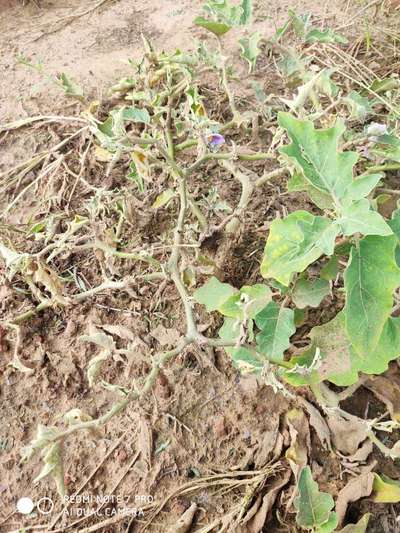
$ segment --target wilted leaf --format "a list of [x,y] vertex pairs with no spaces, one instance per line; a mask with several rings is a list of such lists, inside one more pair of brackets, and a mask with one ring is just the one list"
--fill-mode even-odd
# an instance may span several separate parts
[[36,483],[50,474],[55,481],[58,493],[63,499],[66,493],[64,481],[64,473],[61,452],[61,445],[59,442],[55,442],[44,448],[41,455],[44,463],[44,467],[39,474],[32,482]]
[[61,73],[57,78],[64,91],[67,96],[72,96],[82,100],[84,94],[83,89],[64,73]]
[[334,32],[333,30],[328,28],[324,30],[320,30],[316,28],[312,28],[307,34],[304,40],[309,43],[321,42],[322,43],[332,43],[347,44],[348,40],[343,36],[339,34]]
[[339,232],[339,228],[334,226],[329,219],[311,214],[305,211],[295,211],[282,220],[277,219],[272,222],[267,242],[264,251],[262,263],[260,268],[262,276],[266,278],[272,277],[284,285],[288,286],[293,273],[303,271],[323,254],[332,255],[334,249],[335,239]]
[[318,307],[325,296],[329,294],[330,290],[329,282],[322,279],[317,279],[313,281],[300,278],[295,285],[292,294],[292,299],[298,308],[302,309],[308,306],[313,307]]
[[351,91],[343,100],[349,108],[350,114],[350,118],[353,119],[364,121],[369,114],[373,112],[373,109],[368,98],[359,94],[359,93],[355,91]]
[[242,56],[249,64],[249,72],[251,72],[255,66],[257,59],[261,52],[261,50],[257,47],[260,41],[262,36],[259,32],[254,32],[247,38],[239,39],[239,43],[242,49]]
[[334,506],[334,501],[331,495],[323,492],[319,492],[318,484],[313,480],[310,468],[311,467],[307,466],[302,469],[298,482],[299,496],[295,499],[294,503],[297,513],[296,522],[301,528],[312,529],[318,528],[329,522],[336,522],[331,529],[325,529],[326,532],[336,529],[337,521],[331,517],[331,511]]
[[374,481],[374,474],[370,472],[366,472],[355,478],[350,479],[350,480],[343,489],[341,489],[338,495],[336,503],[336,512],[338,517],[339,525],[341,525],[344,519],[349,503],[355,502],[362,498],[370,495],[371,494]]
[[287,308],[283,308],[272,300],[261,312],[256,315],[255,322],[260,331],[256,338],[258,348],[261,353],[266,355],[269,360],[282,360],[284,352],[290,345],[290,337],[296,330],[294,323],[294,310]]

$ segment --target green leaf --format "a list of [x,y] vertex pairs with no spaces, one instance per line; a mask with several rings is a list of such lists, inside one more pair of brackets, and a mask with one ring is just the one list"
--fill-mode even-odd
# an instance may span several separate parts
[[257,59],[261,52],[262,51],[258,48],[258,44],[262,37],[259,32],[254,32],[248,37],[250,38],[245,38],[239,39],[239,43],[241,47],[242,51],[242,56],[249,64],[249,74],[255,66]]
[[384,177],[384,173],[377,173],[373,174],[369,174],[361,176],[353,180],[346,190],[346,197],[352,200],[356,200],[367,197],[372,191],[379,183],[382,178]]
[[338,533],[366,533],[370,517],[370,513],[366,513],[356,524],[349,524],[339,531]]
[[230,296],[239,293],[239,290],[226,283],[220,282],[216,277],[212,277],[201,287],[194,292],[193,297],[194,300],[199,303],[205,305],[208,312],[215,311],[223,305]]
[[339,521],[336,512],[331,512],[328,521],[324,524],[319,526],[315,529],[315,533],[331,533],[336,530]]
[[167,189],[160,194],[159,194],[154,202],[151,207],[154,209],[157,209],[166,205],[170,202],[175,195],[175,191],[172,189]]
[[[299,495],[294,501],[294,505],[297,512],[296,522],[301,527],[307,529],[312,529],[320,527],[330,521],[331,525],[334,521],[331,516],[331,511],[334,506],[334,500],[330,494],[319,491],[318,484],[313,480],[310,467],[306,466],[302,470],[299,477],[298,486]],[[326,529],[321,531],[329,532],[334,530],[336,525],[331,529]]]
[[146,108],[125,107],[123,113],[123,119],[126,121],[130,121],[148,124],[150,124],[150,116]]
[[325,43],[332,43],[347,44],[348,40],[343,36],[334,32],[332,29],[320,30],[316,28],[312,28],[307,34],[305,38],[305,42],[312,43],[318,42]]
[[375,473],[374,475],[373,490],[374,494],[373,498],[374,502],[381,503],[396,503],[400,502],[400,481],[394,480],[383,474],[379,475]]
[[318,189],[313,186],[306,180],[302,174],[296,173],[288,180],[287,185],[287,190],[290,192],[301,191],[305,191],[316,206],[323,210],[328,209],[333,209],[333,204],[332,199],[330,195],[322,192]]
[[250,23],[251,22],[252,12],[252,0],[242,0],[242,2],[241,7],[243,12],[241,16],[239,21],[240,25],[246,25]]
[[354,348],[361,357],[365,357],[377,347],[380,338],[385,324],[391,313],[393,302],[393,291],[400,285],[400,270],[396,263],[394,254],[397,241],[395,236],[382,237],[378,236],[369,236],[364,238],[352,249],[349,263],[344,274],[344,284],[346,292],[345,318],[347,334]]
[[390,227],[379,213],[371,209],[370,203],[367,199],[363,198],[359,200],[345,205],[341,210],[341,216],[337,222],[340,225],[342,232],[346,237],[358,232],[367,235],[376,235],[385,236],[390,235],[393,233]]
[[321,279],[317,279],[313,281],[305,279],[299,279],[296,283],[292,293],[292,299],[298,308],[303,309],[306,307],[318,307],[325,296],[329,294],[330,290],[330,286],[328,281]]
[[278,124],[285,129],[292,142],[289,146],[283,147],[280,151],[294,160],[308,182],[321,191],[330,195],[337,204],[344,197],[346,190],[353,181],[353,167],[358,159],[358,154],[354,152],[338,152],[338,143],[345,130],[344,124],[339,120],[332,128],[316,130],[312,122],[307,120],[298,120],[289,113],[279,112],[278,117]]
[[289,285],[292,273],[303,271],[323,254],[332,255],[334,249],[335,239],[339,232],[339,228],[333,225],[331,221],[323,217],[313,215],[305,211],[296,211],[282,220],[277,219],[272,222],[261,265],[261,273],[264,278],[272,277],[284,285]]
[[228,32],[231,28],[231,26],[227,24],[221,22],[217,22],[205,19],[205,18],[200,16],[195,18],[194,22],[197,26],[201,26],[214,34],[218,36],[222,35]]
[[290,337],[295,333],[296,329],[294,322],[294,310],[279,306],[272,300],[255,318],[255,322],[260,331],[256,338],[257,346],[261,353],[265,353],[268,359],[273,360],[282,360],[284,352],[290,345]]
[[329,260],[323,267],[320,272],[320,277],[323,279],[328,281],[333,280],[336,278],[339,271],[339,259],[337,255],[333,255]]
[[218,307],[218,311],[225,316],[235,318],[242,320],[245,318],[254,318],[256,314],[260,312],[271,299],[272,295],[270,288],[261,284],[256,284],[252,286],[243,286],[238,293],[236,293],[229,297],[223,304]]

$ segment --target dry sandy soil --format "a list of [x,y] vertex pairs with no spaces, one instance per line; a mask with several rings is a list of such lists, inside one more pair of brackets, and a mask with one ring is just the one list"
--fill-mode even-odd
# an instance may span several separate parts
[[[83,491],[92,501],[73,505],[54,525],[54,531],[78,531],[108,518],[110,510],[119,506],[118,501],[104,507],[97,516],[67,529],[59,529],[82,517],[82,513],[96,506],[95,498],[110,495],[125,497],[131,507],[141,507],[141,496],[161,503],[168,494],[172,496],[148,527],[149,531],[162,532],[175,523],[192,501],[196,501],[199,510],[193,532],[225,514],[240,500],[234,483],[224,492],[218,482],[218,475],[235,475],[238,471],[264,469],[268,459],[281,451],[272,449],[269,442],[282,426],[282,420],[290,406],[285,399],[250,378],[239,377],[222,351],[216,350],[212,365],[203,353],[187,352],[167,369],[165,377],[158,381],[153,395],[145,406],[131,406],[123,415],[109,423],[100,436],[80,435],[67,445],[65,479],[69,492],[73,493],[95,472]],[[145,319],[147,310],[155,307],[160,317],[157,341],[167,343],[179,334],[179,313],[170,308],[178,303],[173,289],[152,284],[146,297],[103,295],[70,311],[46,312],[32,320],[24,333],[21,358],[36,371],[31,377],[6,367],[11,355],[4,344],[1,365],[0,492],[0,532],[6,532],[35,525],[53,524],[61,508],[52,482],[48,477],[34,487],[32,481],[41,468],[37,459],[23,466],[19,465],[20,449],[30,441],[39,422],[52,424],[59,414],[78,406],[94,417],[102,413],[111,405],[113,395],[104,392],[94,394],[87,387],[84,368],[94,352],[93,346],[79,342],[79,336],[86,333],[88,323],[122,325],[132,331],[142,363],[135,363],[128,370],[117,362],[105,370],[109,381],[128,379],[135,364],[146,370],[146,360],[155,342]],[[57,89],[36,72],[17,63],[16,57],[21,54],[35,62],[42,61],[49,76],[63,71],[77,81],[93,99],[101,99],[110,85],[129,70],[125,61],[141,54],[141,32],[150,38],[158,49],[192,48],[194,37],[204,38],[203,30],[193,28],[192,20],[201,10],[202,0],[111,0],[102,2],[75,0],[42,0],[23,4],[14,0],[0,0],[0,122],[41,114],[61,113],[71,115],[77,110]],[[302,12],[310,11],[321,21],[334,27],[345,24],[358,7],[341,0],[332,2],[261,0],[256,3],[255,27],[268,36],[284,20],[289,7]],[[13,166],[35,152],[37,140],[30,133],[0,144],[0,169]],[[315,459],[320,465],[319,485],[335,496],[340,488],[336,482],[340,477],[338,462],[316,445]],[[55,508],[50,514],[26,518],[16,512],[16,501],[24,495],[36,501],[46,496],[55,501]],[[4,317],[17,312],[23,307],[23,293],[18,299],[6,283],[0,287],[0,309]],[[196,480],[200,476],[216,476],[195,493],[173,495],[179,488]],[[271,521],[264,531],[292,531],[293,515]],[[36,205],[31,197],[10,222],[21,222]],[[130,525],[132,531],[141,531],[152,516],[149,509]],[[130,519],[121,519],[101,529],[105,531],[128,531]],[[88,264],[80,266],[93,284],[101,273],[92,273]],[[231,40],[227,51],[236,52],[237,33]],[[365,399],[356,400],[354,410],[362,410]],[[386,531],[384,522],[377,521],[376,531]],[[149,223],[144,230],[150,237],[153,226]],[[158,220],[154,232],[162,226],[163,221]],[[262,205],[260,197],[253,208]],[[279,462],[275,474],[279,478]],[[357,508],[354,519],[361,514]],[[386,472],[394,475],[388,466]]]

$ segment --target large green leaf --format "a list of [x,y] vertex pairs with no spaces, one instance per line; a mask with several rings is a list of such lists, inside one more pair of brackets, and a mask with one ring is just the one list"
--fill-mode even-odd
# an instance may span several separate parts
[[367,235],[376,235],[385,236],[390,235],[393,233],[390,227],[379,213],[371,209],[370,203],[367,199],[363,198],[344,206],[341,211],[341,217],[338,222],[344,235],[349,236],[358,232]]
[[260,331],[256,338],[257,346],[260,352],[266,354],[267,358],[271,360],[282,360],[284,352],[290,345],[290,337],[295,333],[296,329],[294,322],[294,311],[288,308],[284,308],[272,301],[255,317],[255,322]]
[[355,351],[346,335],[344,311],[342,311],[331,321],[321,326],[314,327],[310,333],[312,344],[308,349],[290,360],[292,370],[282,372],[287,382],[295,386],[311,385],[327,380],[339,386],[348,386],[358,382],[358,372],[369,374],[382,374],[387,368],[389,362],[400,355],[400,318],[389,318],[384,325],[381,337],[376,348],[368,353],[366,357],[362,357]]
[[332,128],[316,130],[312,122],[307,120],[300,120],[295,118],[289,113],[279,112],[278,117],[279,125],[285,129],[292,142],[289,146],[281,148],[281,152],[293,159],[309,183],[321,191],[330,194],[337,205],[339,205],[339,200],[344,197],[346,189],[353,182],[353,167],[359,158],[356,152],[338,152],[338,143],[345,130],[344,124],[339,120]]
[[[337,522],[334,518],[333,520],[331,511],[334,506],[334,500],[330,494],[319,491],[318,484],[313,480],[310,467],[306,466],[301,471],[298,482],[298,487],[299,495],[294,501],[294,505],[297,511],[296,523],[302,528],[328,532],[332,531],[336,528]],[[318,528],[329,523],[332,527],[321,530]]]
[[346,294],[345,319],[347,335],[357,353],[362,357],[367,357],[370,352],[376,349],[384,327],[391,313],[393,302],[393,292],[400,284],[400,270],[395,261],[395,248],[397,244],[397,240],[394,235],[385,237],[375,236],[369,236],[364,238],[352,249],[349,263],[344,274],[344,278]]
[[264,278],[272,277],[284,285],[289,285],[292,273],[304,271],[308,265],[315,261],[323,254],[332,255],[336,237],[339,232],[339,228],[326,218],[313,215],[305,211],[297,211],[282,219],[277,219],[273,221],[265,248],[261,268],[261,273]]

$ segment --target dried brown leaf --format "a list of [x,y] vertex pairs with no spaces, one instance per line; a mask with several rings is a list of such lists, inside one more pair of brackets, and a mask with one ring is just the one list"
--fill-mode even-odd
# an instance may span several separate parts
[[346,511],[349,504],[358,500],[371,494],[373,486],[374,476],[372,472],[368,471],[359,476],[350,480],[343,489],[339,492],[336,503],[336,510],[339,525],[341,525],[345,517]]
[[395,381],[384,376],[377,376],[364,383],[364,387],[368,388],[378,399],[385,404],[391,416],[394,421],[400,422],[400,387]]
[[151,462],[154,443],[153,442],[153,433],[149,423],[147,419],[143,415],[140,419],[139,427],[138,444],[138,448],[141,453],[142,458],[144,459],[149,467],[151,466]]
[[328,415],[327,422],[330,429],[332,437],[332,443],[337,450],[346,455],[354,455],[357,451],[359,446],[367,437],[367,426],[365,422],[357,417],[350,415],[345,419],[338,413]]
[[329,428],[326,422],[318,410],[309,402],[303,398],[301,398],[301,402],[307,411],[309,415],[309,422],[315,431],[320,441],[324,448],[328,450],[332,450],[332,447]]
[[194,516],[197,510],[197,505],[194,501],[189,508],[183,513],[178,522],[168,529],[168,533],[187,533],[191,528],[193,521]]
[[273,507],[278,495],[281,490],[288,482],[291,476],[291,472],[287,469],[282,477],[275,480],[267,490],[267,492],[263,497],[262,502],[255,515],[251,513],[252,509],[250,509],[243,521],[243,523],[247,523],[246,533],[258,533],[262,531],[265,524],[268,519],[268,516]]
[[132,330],[122,325],[103,324],[101,328],[112,335],[116,335],[122,339],[130,341],[134,341],[135,340],[135,336]]
[[310,433],[308,421],[304,412],[299,409],[293,409],[287,412],[286,419],[290,436],[290,446],[286,451],[285,455],[288,460],[294,474],[297,479],[299,473],[303,467],[307,465],[309,452],[311,448]]
[[279,431],[279,417],[276,417],[273,421],[274,427],[270,430],[263,433],[259,441],[259,445],[257,450],[254,456],[254,464],[256,469],[261,469],[271,458],[273,452],[275,448],[278,435]]
[[156,328],[152,330],[151,335],[153,337],[159,342],[161,346],[172,346],[176,345],[179,340],[181,335],[177,329],[173,328],[167,328],[160,324]]

